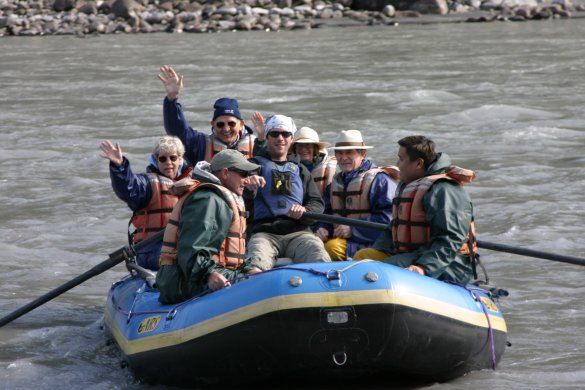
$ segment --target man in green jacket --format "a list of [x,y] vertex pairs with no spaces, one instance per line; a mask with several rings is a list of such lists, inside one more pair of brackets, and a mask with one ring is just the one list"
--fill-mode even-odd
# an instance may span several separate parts
[[244,259],[245,245],[246,216],[242,193],[248,181],[248,176],[257,172],[259,166],[246,160],[242,154],[235,150],[227,149],[216,154],[210,163],[203,161],[199,162],[193,170],[192,178],[177,182],[172,190],[183,193],[171,215],[171,219],[166,228],[159,262],[160,266],[156,281],[162,303],[176,303],[190,298],[208,289],[214,291],[231,285],[231,280],[245,274],[261,272]]
[[[471,171],[452,166],[450,157],[444,153],[435,153],[435,143],[426,137],[418,135],[406,137],[400,140],[397,164],[400,170],[401,179],[393,203],[393,214],[392,231],[387,230],[374,244],[372,248],[362,249],[353,258],[357,260],[371,258],[402,267],[410,271],[442,280],[448,280],[466,284],[473,278],[472,258],[475,246],[473,222],[473,207],[469,196],[462,187],[463,184],[471,182],[476,175]],[[472,249],[471,255],[469,249],[470,245]]]

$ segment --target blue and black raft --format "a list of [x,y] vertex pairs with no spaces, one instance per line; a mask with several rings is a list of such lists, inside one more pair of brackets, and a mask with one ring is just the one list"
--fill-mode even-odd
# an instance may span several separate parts
[[202,295],[176,305],[161,305],[158,300],[159,294],[152,282],[135,272],[116,283],[110,288],[105,311],[105,322],[134,374],[143,381],[177,386],[222,385],[279,381],[291,378],[296,381],[323,378],[349,379],[367,375],[380,375],[429,381],[446,381],[474,370],[495,369],[507,345],[507,325],[492,293],[473,285],[461,286],[443,282],[376,261],[292,264],[251,276],[222,290]]

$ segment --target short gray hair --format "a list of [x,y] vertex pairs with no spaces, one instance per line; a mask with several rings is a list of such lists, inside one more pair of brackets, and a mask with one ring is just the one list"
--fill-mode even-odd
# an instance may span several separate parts
[[184,156],[185,149],[183,144],[181,140],[174,136],[163,136],[157,140],[154,146],[153,155],[157,156],[161,154],[168,154],[170,155],[175,154],[180,157]]

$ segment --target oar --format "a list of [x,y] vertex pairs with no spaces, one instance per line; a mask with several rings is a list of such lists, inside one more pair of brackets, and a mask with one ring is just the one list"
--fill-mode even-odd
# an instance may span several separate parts
[[[0,328],[47,302],[82,283],[93,277],[98,275],[108,270],[118,264],[122,262],[131,255],[132,250],[129,246],[125,246],[108,255],[108,259],[98,264],[89,270],[60,286],[0,319]],[[139,250],[155,242],[161,241],[165,231],[161,231],[135,245],[133,249]]]
[[[544,259],[572,264],[585,266],[585,258],[573,256],[557,254],[518,247],[477,240],[477,246],[480,248],[502,252]],[[305,212],[304,216],[308,218],[324,222],[348,225],[366,228],[381,230],[390,229],[389,225],[378,223],[335,216],[309,212]]]

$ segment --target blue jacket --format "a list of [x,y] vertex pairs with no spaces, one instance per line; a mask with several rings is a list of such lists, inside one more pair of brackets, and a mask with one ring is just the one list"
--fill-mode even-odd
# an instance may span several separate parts
[[[135,174],[132,170],[128,159],[125,156],[121,165],[117,166],[111,162],[109,166],[110,170],[110,176],[113,189],[116,195],[120,200],[124,201],[133,212],[139,211],[149,205],[152,195],[152,189],[147,174],[143,173]],[[136,260],[138,264],[146,268],[155,270],[158,269],[158,263],[162,241],[160,242],[151,244],[137,252]],[[173,180],[178,180],[189,175],[192,170],[183,165],[179,170],[178,177]],[[157,168],[152,155],[150,157],[150,164],[145,171],[160,174]]]
[[[279,164],[263,156],[257,156],[253,159],[259,162],[261,168],[260,173],[266,181],[267,185],[257,190],[254,206],[254,211],[253,220],[255,223],[280,217],[285,217],[293,204],[302,204],[304,196],[304,186],[300,174],[301,169],[298,163],[290,161],[283,164]],[[283,191],[275,193],[274,182],[275,172],[277,172],[278,181],[282,184],[278,187]],[[285,180],[288,184],[283,184]]]
[[[178,100],[170,101],[166,96],[163,103],[163,115],[164,127],[167,134],[178,137],[183,143],[185,147],[185,153],[184,158],[189,162],[191,166],[195,166],[197,162],[205,160],[206,141],[207,135],[190,127],[187,120],[184,115],[182,107]],[[252,129],[245,125],[245,131],[249,134],[253,134]],[[238,142],[227,147],[229,148],[236,148]],[[209,134],[211,134],[211,129]]]
[[[366,218],[361,218],[361,220],[386,224],[390,224],[392,213],[392,200],[397,186],[387,174],[377,174],[370,189],[369,200],[371,207],[371,215]],[[351,237],[347,239],[346,257],[352,258],[356,251],[365,247],[371,246],[381,234],[382,232],[378,230],[350,226],[351,230]],[[346,174],[342,173],[336,173],[343,178],[345,188],[359,173],[378,167],[371,160],[364,159],[358,169]],[[332,214],[331,203],[331,185],[328,185],[323,194],[323,198],[325,205],[325,214]],[[314,228],[316,230],[321,227],[326,228],[329,232],[330,237],[332,237],[333,229],[333,225],[325,223],[317,223]]]
[[[246,203],[246,209],[250,214],[248,229],[248,235],[260,232],[283,235],[305,230],[310,231],[309,226],[313,224],[312,220],[303,218],[296,220],[283,216],[278,216],[260,221],[254,221],[254,208],[257,203],[261,201],[257,196],[258,192],[244,189],[244,199]],[[319,213],[323,213],[323,201],[310,173],[304,165],[300,164],[298,160],[289,154],[288,161],[297,164],[300,169],[299,173],[303,188],[303,200],[302,204],[305,208],[307,212]],[[255,157],[249,160],[259,165],[259,157],[271,158],[265,149],[260,149]],[[272,188],[272,180],[266,184],[267,188]]]

